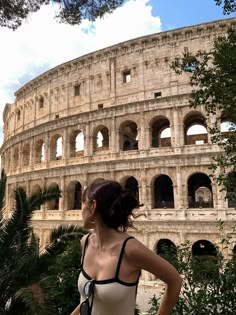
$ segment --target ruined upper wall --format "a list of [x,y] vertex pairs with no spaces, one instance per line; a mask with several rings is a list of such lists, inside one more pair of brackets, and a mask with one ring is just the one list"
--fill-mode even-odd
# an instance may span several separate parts
[[177,76],[170,68],[170,64],[173,59],[187,49],[193,54],[199,49],[210,49],[216,37],[225,33],[227,28],[236,26],[236,19],[227,19],[150,35],[124,42],[86,55],[62,64],[44,73],[25,85],[15,93],[16,99],[12,105],[7,104],[4,111],[4,141],[21,132],[46,122],[67,116],[108,107],[135,102],[161,97],[185,94],[190,92],[188,75]]

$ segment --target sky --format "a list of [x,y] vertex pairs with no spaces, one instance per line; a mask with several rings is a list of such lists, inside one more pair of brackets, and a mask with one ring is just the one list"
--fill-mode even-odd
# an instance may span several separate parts
[[0,145],[3,139],[2,130],[3,126],[2,113],[6,103],[10,103],[14,102],[14,92],[28,82],[42,73],[57,65],[96,50],[137,37],[201,23],[235,16],[235,14],[224,16],[222,8],[215,6],[214,0],[127,0],[123,6],[115,10],[112,14],[108,14],[103,18],[92,23],[85,19],[80,25],[74,26],[58,23],[54,18],[57,8],[56,4],[42,7],[39,11],[30,15],[16,31],[0,27]]

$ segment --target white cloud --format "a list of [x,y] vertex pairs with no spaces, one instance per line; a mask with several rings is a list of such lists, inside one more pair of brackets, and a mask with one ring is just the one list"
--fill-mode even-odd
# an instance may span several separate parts
[[[137,37],[161,31],[161,23],[159,17],[153,17],[151,12],[152,8],[148,3],[148,0],[130,0],[111,14],[93,23],[85,19],[80,26],[72,26],[56,22],[54,18],[56,9],[56,6],[49,5],[41,8],[39,12],[31,14],[19,29],[14,32],[5,28],[0,28],[1,47],[0,54],[0,113],[1,117],[5,103],[14,101],[14,92],[23,84],[29,81],[35,76],[56,65],[90,52],[127,40]],[[3,121],[0,117],[0,127]]]

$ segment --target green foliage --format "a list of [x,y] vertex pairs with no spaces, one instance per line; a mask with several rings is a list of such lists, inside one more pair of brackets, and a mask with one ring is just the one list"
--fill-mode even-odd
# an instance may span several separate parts
[[157,298],[155,294],[154,294],[152,298],[149,300],[148,304],[152,305],[151,306],[148,311],[147,314],[148,315],[156,315],[158,308],[160,304],[160,297]]
[[[37,236],[33,232],[31,220],[34,209],[46,202],[60,197],[60,191],[56,188],[45,189],[29,197],[25,193],[24,189],[20,187],[15,190],[15,206],[9,219],[4,219],[4,203],[6,183],[6,177],[3,170],[0,182],[0,283],[0,314],[5,315],[13,315],[17,314],[32,315],[52,315],[56,314],[57,306],[55,299],[55,292],[57,292],[58,284],[55,280],[58,276],[56,272],[52,272],[55,265],[58,265],[59,256],[65,252],[73,240],[78,240],[85,232],[81,227],[71,226],[58,227],[51,235],[49,242],[45,249],[41,250]],[[80,255],[79,250],[76,265],[78,270]]]
[[57,288],[55,292],[53,297],[56,308],[56,314],[61,315],[67,315],[71,313],[76,307],[80,301],[80,297],[77,284],[80,270],[81,250],[80,241],[76,240],[68,246],[66,250],[62,255],[58,256],[56,260],[54,265],[50,269],[50,274],[54,276],[55,281]]
[[232,12],[235,12],[236,10],[236,1],[234,0],[215,0],[216,4],[216,5],[221,6],[223,3],[223,10],[224,14],[228,14]]
[[22,21],[27,17],[30,12],[35,12],[39,10],[42,5],[46,5],[50,4],[54,2],[59,4],[59,9],[57,13],[56,18],[62,23],[67,23],[73,25],[81,23],[82,19],[88,19],[93,22],[97,18],[101,18],[105,13],[110,13],[119,6],[123,4],[125,0],[56,0],[52,1],[48,0],[15,0],[13,1],[0,1],[0,26],[8,27],[14,30],[21,25]]
[[[183,279],[183,285],[180,297],[176,305],[171,314],[176,315],[232,315],[236,314],[236,259],[235,255],[231,255],[227,260],[223,255],[222,251],[228,250],[229,253],[232,247],[231,238],[224,235],[224,231],[223,222],[219,222],[219,227],[221,235],[221,241],[217,247],[217,257],[202,256],[192,257],[191,245],[188,241],[177,248],[178,264],[178,269]],[[162,294],[157,299],[155,295],[150,301],[151,306],[148,311],[148,315],[152,315],[156,314]]]
[[[195,108],[200,105],[204,106],[207,114],[207,123],[208,131],[211,135],[211,139],[212,143],[219,145],[222,150],[219,154],[214,157],[211,169],[214,177],[218,183],[225,189],[227,198],[236,204],[236,108],[235,104],[236,100],[236,30],[230,29],[225,36],[218,37],[214,43],[213,49],[208,52],[199,50],[194,57],[186,50],[181,58],[177,58],[172,62],[171,67],[178,75],[188,71],[190,78],[190,85],[192,89],[190,97],[190,106]],[[230,122],[230,127],[227,133],[222,131],[220,125],[221,122]]]

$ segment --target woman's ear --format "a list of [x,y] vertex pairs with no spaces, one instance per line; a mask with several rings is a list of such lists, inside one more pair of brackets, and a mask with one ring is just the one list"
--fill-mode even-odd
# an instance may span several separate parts
[[96,200],[92,200],[91,205],[91,215],[94,215],[96,212]]

